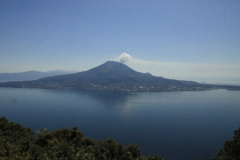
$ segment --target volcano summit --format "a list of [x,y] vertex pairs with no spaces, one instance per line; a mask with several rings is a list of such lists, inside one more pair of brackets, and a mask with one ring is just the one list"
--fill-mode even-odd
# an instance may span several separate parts
[[91,90],[101,90],[118,91],[141,92],[147,92],[176,91],[187,91],[200,90],[223,89],[240,89],[240,86],[217,85],[203,84],[191,81],[182,81],[153,76],[149,73],[142,73],[135,71],[124,64],[118,62],[112,61],[107,61],[107,62],[97,67],[90,69],[90,70],[72,74],[55,76],[51,77],[43,78],[38,80],[30,81],[6,82],[0,83],[0,87],[30,88],[35,88],[58,89],[68,89]]

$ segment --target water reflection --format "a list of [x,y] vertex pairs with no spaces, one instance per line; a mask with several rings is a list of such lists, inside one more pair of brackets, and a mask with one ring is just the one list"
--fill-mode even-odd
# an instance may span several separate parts
[[16,104],[17,103],[17,99],[14,97],[13,98],[12,97],[10,101],[12,102],[10,103]]
[[136,98],[137,95],[132,93],[120,92],[87,92],[88,96],[94,99],[94,101],[97,101],[101,103],[105,108],[110,109],[116,110],[119,111],[123,111],[129,109],[130,105],[129,106],[129,101]]
[[66,94],[67,91],[68,95],[71,94],[71,96],[64,97],[66,98],[64,99],[70,101],[72,97],[78,98],[79,100],[90,99],[90,100],[98,105],[101,104],[100,106],[105,108],[106,109],[114,110],[119,111],[124,111],[129,109],[130,105],[134,99],[136,99],[138,95],[137,93],[122,92],[108,91],[88,91],[70,90],[47,90],[55,94]]

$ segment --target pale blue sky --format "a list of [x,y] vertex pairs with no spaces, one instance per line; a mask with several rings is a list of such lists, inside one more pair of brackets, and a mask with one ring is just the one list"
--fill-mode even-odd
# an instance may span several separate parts
[[[133,69],[145,72],[149,68],[148,72],[168,78],[184,78],[195,77],[206,70],[208,73],[208,66],[211,73],[202,74],[200,77],[229,77],[240,77],[240,0],[234,0],[130,0],[73,0],[69,1],[65,0],[0,0],[0,73],[9,72],[19,72],[31,70],[46,71],[58,69],[78,71],[86,70],[99,65],[109,60],[116,60],[119,55],[125,52],[132,56],[139,63],[129,64]],[[181,72],[187,75],[181,77],[178,73]],[[220,68],[214,76],[214,69]],[[224,74],[218,75],[222,70],[226,70]],[[184,70],[184,66],[188,70],[192,68],[191,72]],[[172,71],[167,69],[172,67]]]

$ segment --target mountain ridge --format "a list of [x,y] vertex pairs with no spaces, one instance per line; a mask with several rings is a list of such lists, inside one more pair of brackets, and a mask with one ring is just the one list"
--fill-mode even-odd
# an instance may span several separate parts
[[86,71],[64,75],[59,75],[50,77],[42,78],[38,80],[28,81],[14,82],[10,82],[0,83],[0,87],[7,87],[30,88],[36,88],[59,89],[69,89],[92,90],[100,90],[121,91],[140,92],[153,91],[157,92],[164,91],[189,91],[200,90],[223,89],[240,89],[240,86],[217,85],[203,84],[198,83],[193,81],[183,81],[154,76],[149,73],[144,73],[138,72],[134,70],[126,65],[115,61],[107,61],[107,62]]
[[53,76],[60,75],[69,74],[73,72],[70,72],[62,70],[55,70],[44,72],[42,72],[34,70],[30,70],[30,71],[21,72],[9,73],[0,73],[0,82],[17,81],[25,81],[36,80],[42,78]]

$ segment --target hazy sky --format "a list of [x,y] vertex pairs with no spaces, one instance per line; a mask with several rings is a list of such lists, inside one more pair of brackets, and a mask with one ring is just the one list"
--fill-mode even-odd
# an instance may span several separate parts
[[99,65],[109,60],[116,60],[124,51],[133,58],[125,64],[140,72],[149,72],[154,75],[161,76],[168,78],[195,79],[202,79],[218,77],[227,78],[240,78],[240,0],[234,0],[146,0],[73,0],[69,1],[65,0],[0,0],[0,73],[9,72],[19,72],[31,70],[46,71],[60,69],[74,71],[83,71]]

